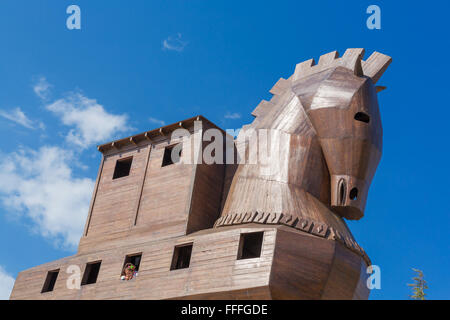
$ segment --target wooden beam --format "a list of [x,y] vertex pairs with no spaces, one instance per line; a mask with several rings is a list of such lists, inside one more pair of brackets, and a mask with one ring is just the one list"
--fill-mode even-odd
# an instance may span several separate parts
[[144,187],[148,169],[149,161],[150,156],[152,148],[152,145],[149,145],[148,148],[146,158],[145,167],[141,180],[139,188],[139,195],[135,205],[134,213],[135,215],[134,220],[132,226],[136,226],[142,197]]
[[83,235],[86,236],[88,235],[89,228],[92,216],[92,214],[94,206],[97,196],[99,186],[102,175],[105,159],[104,155],[102,155],[102,158],[100,166],[98,172],[97,177],[94,188],[93,195],[91,199],[88,214],[88,218],[87,218],[85,226]]
[[149,132],[145,132],[144,136],[148,141],[152,142],[152,140],[149,136]]

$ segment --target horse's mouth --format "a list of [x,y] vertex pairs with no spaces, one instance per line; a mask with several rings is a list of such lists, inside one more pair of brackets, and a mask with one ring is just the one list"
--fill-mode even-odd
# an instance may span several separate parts
[[341,216],[351,220],[360,219],[363,215],[363,211],[365,203],[364,188],[363,182],[351,176],[343,175],[333,175],[331,181],[332,190],[331,195],[331,206],[334,211]]

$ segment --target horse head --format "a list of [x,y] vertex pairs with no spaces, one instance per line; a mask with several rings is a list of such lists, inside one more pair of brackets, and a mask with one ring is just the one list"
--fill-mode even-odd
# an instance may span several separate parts
[[375,85],[388,66],[391,61],[391,57],[375,52],[365,61],[361,60],[364,53],[363,49],[348,49],[340,59],[335,51],[321,56],[316,66],[313,59],[297,64],[295,72],[291,79],[292,89],[300,101],[318,137],[331,178],[331,206],[336,213],[348,219],[360,219],[363,215],[369,187],[382,154],[382,128],[377,97],[377,92],[383,88]]

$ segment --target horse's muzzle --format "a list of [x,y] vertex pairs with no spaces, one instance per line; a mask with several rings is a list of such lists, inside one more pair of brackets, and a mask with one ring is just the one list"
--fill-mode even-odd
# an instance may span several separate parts
[[345,218],[351,220],[357,220],[363,217],[368,188],[364,180],[357,179],[356,177],[347,175],[331,175],[331,207],[336,213]]

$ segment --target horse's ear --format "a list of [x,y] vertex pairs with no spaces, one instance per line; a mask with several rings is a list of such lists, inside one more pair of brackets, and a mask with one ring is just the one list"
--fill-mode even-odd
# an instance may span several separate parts
[[364,75],[371,78],[374,84],[376,84],[386,70],[390,63],[392,62],[392,58],[386,55],[382,54],[378,52],[374,52],[366,61],[362,61],[362,68]]
[[375,87],[376,89],[377,94],[378,93],[388,88],[385,86],[377,86]]

